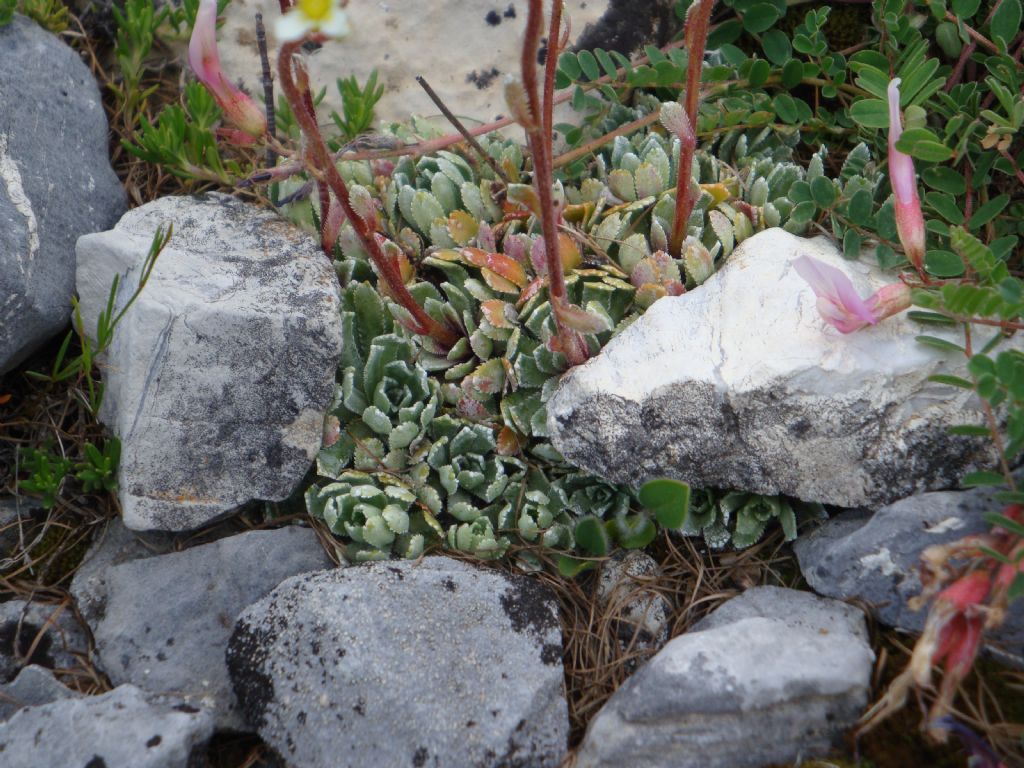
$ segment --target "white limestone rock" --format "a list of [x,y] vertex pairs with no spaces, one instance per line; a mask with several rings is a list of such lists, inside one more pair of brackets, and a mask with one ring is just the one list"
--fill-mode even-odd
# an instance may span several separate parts
[[791,266],[797,256],[808,255],[846,271],[863,296],[896,279],[865,263],[845,261],[830,240],[806,240],[774,228],[753,236],[738,247],[721,270],[700,287],[682,296],[661,299],[593,359],[568,373],[547,406],[552,442],[572,464],[613,481],[636,485],[659,475],[679,478],[700,487],[722,487],[767,494],[780,494],[847,507],[886,503],[918,492],[953,487],[965,472],[987,465],[991,458],[984,441],[948,435],[949,425],[980,421],[974,394],[927,380],[935,373],[963,373],[963,358],[938,352],[915,341],[917,334],[942,335],[931,327],[924,330],[904,313],[850,335],[842,335],[819,317],[813,292]]
[[113,230],[78,239],[78,286],[86,328],[93,328],[114,274],[128,269],[116,302],[121,307],[138,283],[140,267],[158,225],[174,224],[173,238],[158,260],[147,285],[118,327],[105,364],[106,393],[100,417],[123,442],[118,478],[125,527],[135,530],[185,530],[199,527],[252,499],[281,500],[289,496],[308,470],[322,441],[322,419],[334,391],[335,370],[341,351],[340,298],[337,276],[315,240],[273,213],[224,195],[164,198],[130,211]]

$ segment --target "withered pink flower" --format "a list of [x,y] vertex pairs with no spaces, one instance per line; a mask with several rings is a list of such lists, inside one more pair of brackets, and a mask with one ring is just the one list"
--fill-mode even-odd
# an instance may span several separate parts
[[267,125],[263,110],[247,95],[225,77],[221,68],[216,39],[217,0],[201,0],[189,45],[188,61],[191,68],[197,77],[211,93],[230,124],[250,136],[260,138],[266,133]]
[[932,605],[921,637],[915,646],[909,667],[916,683],[920,686],[930,685],[932,667],[941,663],[944,671],[935,711],[945,711],[951,703],[957,687],[970,670],[981,645],[986,613],[985,600],[992,587],[992,576],[988,570],[974,570],[961,577],[940,592]]
[[845,273],[838,269],[807,256],[801,256],[794,261],[795,270],[811,287],[817,297],[817,308],[823,319],[844,334],[852,333],[868,325],[872,325],[911,306],[910,289],[901,282],[884,286],[867,299],[862,299]]
[[916,177],[912,157],[896,149],[896,144],[902,133],[902,125],[900,111],[899,77],[890,81],[888,88],[889,116],[889,156],[888,160],[890,180],[895,200],[895,217],[899,239],[909,260],[916,270],[923,275],[923,265],[925,253],[925,227],[920,200],[918,196]]

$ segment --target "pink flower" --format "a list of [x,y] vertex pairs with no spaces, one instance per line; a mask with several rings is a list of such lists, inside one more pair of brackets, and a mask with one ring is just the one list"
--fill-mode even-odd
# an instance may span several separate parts
[[909,288],[902,283],[895,283],[883,287],[867,299],[862,299],[845,273],[838,269],[807,256],[801,256],[793,262],[798,274],[809,283],[817,298],[817,308],[823,319],[844,334],[851,333],[906,309],[911,305]]
[[228,80],[221,69],[216,40],[216,26],[217,0],[201,0],[189,46],[188,60],[190,66],[197,77],[213,95],[228,122],[252,137],[264,136],[267,127],[264,112],[252,99]]
[[888,86],[889,116],[889,164],[890,180],[895,199],[895,217],[900,241],[908,258],[917,271],[923,275],[923,263],[925,252],[925,226],[917,189],[916,177],[912,157],[896,149],[896,144],[902,132],[900,109],[899,78],[894,78]]

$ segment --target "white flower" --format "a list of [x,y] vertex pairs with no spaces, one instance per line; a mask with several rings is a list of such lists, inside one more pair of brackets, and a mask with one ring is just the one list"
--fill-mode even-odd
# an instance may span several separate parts
[[280,42],[293,42],[305,38],[310,32],[317,31],[330,37],[340,37],[348,34],[349,30],[347,15],[341,7],[340,0],[298,0],[297,4],[287,13],[278,19],[275,25],[275,34]]

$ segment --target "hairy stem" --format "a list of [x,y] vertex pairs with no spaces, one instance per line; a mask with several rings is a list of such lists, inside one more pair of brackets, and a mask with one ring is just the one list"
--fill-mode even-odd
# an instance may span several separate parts
[[543,121],[544,112],[539,93],[536,64],[542,25],[543,0],[530,0],[525,36],[521,59],[522,78],[530,119],[524,123],[528,145],[533,161],[533,179],[541,210],[541,221],[548,275],[549,296],[557,334],[562,351],[573,366],[586,361],[586,348],[578,334],[565,325],[560,315],[562,307],[567,303],[565,283],[560,256],[557,232],[558,221],[551,194],[552,172],[551,134],[544,134]]
[[557,66],[557,62],[561,49],[560,34],[561,30],[562,0],[552,0],[552,8],[549,26],[547,49],[545,61],[545,71],[543,97],[543,131],[549,141],[553,134],[553,119],[554,83]]
[[[327,256],[332,258],[332,244],[328,242],[327,231],[324,224],[330,217],[330,191],[328,185],[316,177],[315,181],[320,209],[321,246]],[[293,60],[298,87],[302,98],[302,104],[311,121],[316,124],[316,117],[315,106],[309,83],[308,73],[303,63],[299,60]]]
[[689,123],[689,131],[681,137],[674,219],[669,242],[669,254],[679,259],[686,232],[686,225],[694,204],[691,194],[691,168],[696,145],[697,115],[700,97],[700,86],[704,54],[714,0],[697,0],[688,12],[684,37],[688,54],[687,77],[684,106],[686,117]]
[[430,337],[446,347],[454,346],[459,337],[455,331],[431,318],[416,301],[405,285],[397,264],[386,256],[377,241],[370,224],[355,212],[351,205],[348,189],[333,161],[314,117],[305,108],[302,95],[293,77],[292,62],[302,43],[292,42],[281,45],[278,63],[280,84],[304,136],[306,144],[306,154],[311,167],[321,174],[350,222],[361,244],[371,259],[381,280],[383,280],[391,296],[409,312],[416,325],[412,330],[419,334]]

